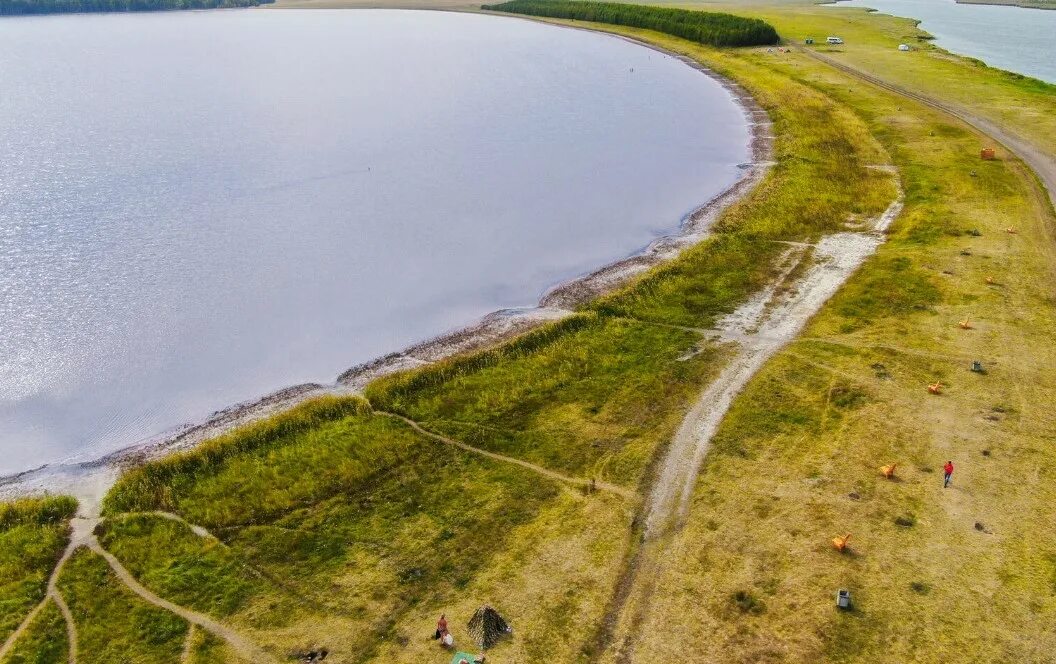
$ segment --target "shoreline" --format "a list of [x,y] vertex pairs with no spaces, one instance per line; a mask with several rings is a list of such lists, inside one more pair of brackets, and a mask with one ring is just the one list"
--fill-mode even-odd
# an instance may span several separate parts
[[1028,0],[1009,0],[1005,1],[995,0],[955,0],[956,4],[986,5],[999,6],[1008,6],[1017,7],[1025,9],[1056,10],[1056,1],[1049,0],[1045,3],[1033,3]]
[[[91,515],[122,471],[192,448],[204,441],[288,409],[317,396],[359,393],[374,378],[493,346],[542,325],[571,315],[574,308],[620,287],[649,269],[677,257],[682,251],[704,240],[720,214],[760,184],[771,166],[774,139],[770,116],[740,85],[688,57],[633,38],[582,27],[545,22],[556,27],[586,31],[628,41],[676,59],[721,84],[744,114],[749,133],[748,151],[750,161],[740,165],[743,173],[734,183],[684,216],[676,232],[657,238],[636,253],[549,288],[534,307],[498,310],[464,326],[353,366],[340,373],[333,384],[309,383],[287,386],[263,396],[229,405],[198,421],[184,423],[139,442],[87,461],[51,463],[0,477],[0,501],[30,495],[66,493],[80,500],[83,514]],[[507,18],[533,19],[496,13]]]
[[[1039,3],[1033,3],[1028,0],[954,0],[954,4],[973,5],[983,5],[1007,7],[1015,7],[1025,9],[1052,10],[1056,10],[1056,0],[1045,0],[1045,4]],[[846,2],[851,0],[823,0],[817,4],[825,5],[827,4],[836,5],[842,2]],[[879,10],[873,9],[873,11],[881,11]]]

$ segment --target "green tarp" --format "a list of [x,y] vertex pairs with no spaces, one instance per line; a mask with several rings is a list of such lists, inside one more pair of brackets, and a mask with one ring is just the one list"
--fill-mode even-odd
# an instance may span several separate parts
[[452,659],[450,664],[459,664],[464,659],[471,664],[475,661],[474,659],[476,656],[469,653],[461,652],[457,652]]

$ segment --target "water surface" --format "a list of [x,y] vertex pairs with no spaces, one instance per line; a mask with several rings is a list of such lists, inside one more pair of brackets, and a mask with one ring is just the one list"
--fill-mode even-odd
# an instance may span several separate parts
[[993,5],[960,4],[952,0],[850,0],[833,6],[846,7],[869,7],[891,15],[921,20],[920,28],[936,37],[935,44],[952,52],[979,59],[994,67],[1023,74],[1056,84],[1056,11]]
[[93,458],[234,403],[305,381],[330,381],[347,367],[455,327],[498,308],[533,304],[550,285],[631,253],[676,226],[683,215],[733,182],[748,154],[746,121],[726,90],[681,62],[619,39],[506,18],[433,12],[239,10],[125,15],[82,15],[0,19],[0,364],[0,471],[10,472],[57,460]]

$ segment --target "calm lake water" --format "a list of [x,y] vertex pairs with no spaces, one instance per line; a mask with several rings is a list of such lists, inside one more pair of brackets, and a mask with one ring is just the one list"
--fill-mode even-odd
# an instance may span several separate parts
[[221,407],[303,381],[331,381],[347,367],[465,323],[498,308],[533,304],[550,285],[631,253],[676,227],[685,213],[731,184],[748,155],[744,115],[718,84],[674,59],[611,37],[503,18],[433,12],[237,10],[126,15],[84,15],[0,19],[0,469],[9,473],[47,462],[88,459],[147,438]]
[[949,51],[979,59],[994,67],[1023,74],[1056,84],[1056,11],[992,5],[959,4],[952,0],[852,0],[834,5],[841,7],[869,7],[891,15],[922,20],[920,28],[936,37],[935,44]]

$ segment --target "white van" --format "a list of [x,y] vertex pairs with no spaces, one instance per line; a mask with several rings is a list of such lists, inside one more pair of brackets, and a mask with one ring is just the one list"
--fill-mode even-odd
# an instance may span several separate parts
[[842,39],[838,37],[834,36],[829,36],[826,40],[828,44],[833,45],[838,45],[844,43]]

